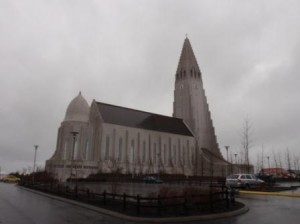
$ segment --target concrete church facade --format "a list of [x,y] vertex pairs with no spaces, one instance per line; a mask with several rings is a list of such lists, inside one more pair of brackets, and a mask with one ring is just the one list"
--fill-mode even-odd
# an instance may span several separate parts
[[90,106],[80,93],[72,100],[67,109],[65,117],[58,131],[57,143],[55,153],[46,163],[46,171],[51,172],[59,181],[64,181],[70,177],[86,177],[91,174],[100,172],[105,173],[120,172],[134,175],[159,173],[193,175],[224,176],[227,163],[223,158],[219,149],[202,82],[202,75],[198,65],[189,40],[185,38],[176,74],[173,109],[173,117],[165,116],[103,103],[94,100]]

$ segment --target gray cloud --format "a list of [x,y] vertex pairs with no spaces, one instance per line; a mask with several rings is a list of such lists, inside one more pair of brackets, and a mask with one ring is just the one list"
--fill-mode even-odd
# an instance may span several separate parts
[[203,74],[203,79],[220,147],[224,154],[224,145],[230,145],[233,153],[240,151],[240,137],[245,117],[248,116],[252,124],[253,146],[251,152],[252,159],[260,152],[263,144],[266,154],[271,154],[271,150],[284,153],[287,147],[294,154],[299,156],[299,82],[299,14],[300,5],[298,1],[185,1],[95,1],[9,1],[1,0],[0,6],[0,98],[2,105],[0,109],[0,164],[2,170],[13,171],[32,166],[34,144],[39,144],[38,162],[41,166],[54,153],[57,131],[69,102],[81,91],[88,101],[96,100],[162,114],[171,115],[175,73],[185,35],[187,32]]

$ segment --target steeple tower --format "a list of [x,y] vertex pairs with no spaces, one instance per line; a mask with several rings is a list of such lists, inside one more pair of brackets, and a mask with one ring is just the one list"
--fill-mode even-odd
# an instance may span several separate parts
[[182,118],[194,133],[199,148],[205,148],[217,155],[221,155],[218,145],[209,109],[203,86],[201,72],[195,56],[188,38],[186,38],[184,42],[176,74],[173,109],[173,117]]

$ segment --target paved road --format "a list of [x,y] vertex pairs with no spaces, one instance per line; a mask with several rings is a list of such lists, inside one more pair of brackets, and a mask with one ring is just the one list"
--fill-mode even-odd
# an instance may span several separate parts
[[120,221],[83,208],[52,199],[27,191],[12,184],[0,183],[0,223],[3,224],[62,224],[66,223],[73,224],[89,224],[122,223]]
[[[72,223],[77,224],[112,223],[133,224],[133,222],[128,222],[107,216],[73,205],[72,205],[33,193],[22,189],[15,185],[0,183],[0,224],[57,224]],[[245,195],[238,198],[249,206],[250,211],[243,215],[224,220],[219,220],[200,222],[192,222],[193,224],[197,223],[208,224],[283,224],[294,224],[299,223],[300,217],[300,198],[294,198],[271,196],[253,196]]]

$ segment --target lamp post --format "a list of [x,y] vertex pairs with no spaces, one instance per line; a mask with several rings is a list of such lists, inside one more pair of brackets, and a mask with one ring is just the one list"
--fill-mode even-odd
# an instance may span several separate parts
[[70,171],[71,169],[70,176],[70,183],[72,179],[73,170],[74,160],[74,153],[75,149],[76,137],[77,136],[79,132],[73,131],[71,132],[73,139],[73,144],[71,158],[71,164],[70,169],[71,167]]
[[[229,146],[225,146],[226,152],[226,159],[228,163],[228,152]],[[228,176],[228,165],[227,163],[226,170],[226,176]]]
[[34,151],[35,149],[34,153],[34,157],[33,170],[32,181],[34,184],[35,179],[34,181],[35,177],[35,173],[36,159],[37,150],[39,146],[38,145],[34,145]]
[[270,167],[269,156],[267,156],[268,164],[268,173],[270,176]]
[[236,168],[235,169],[237,170],[237,153],[234,154],[235,158],[235,166]]

